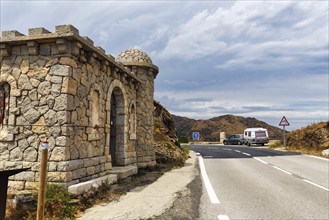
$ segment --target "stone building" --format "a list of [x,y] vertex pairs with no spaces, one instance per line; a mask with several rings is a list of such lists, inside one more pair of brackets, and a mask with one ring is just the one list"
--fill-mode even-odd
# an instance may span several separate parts
[[10,189],[25,190],[32,190],[37,188],[39,179],[40,143],[45,140],[49,141],[48,168],[48,181],[62,183],[69,187],[81,185],[88,182],[92,184],[94,180],[105,180],[109,178],[116,168],[130,167],[135,173],[139,167],[155,166],[155,156],[153,146],[153,110],[154,80],[159,71],[147,54],[137,49],[131,49],[123,52],[115,59],[112,55],[107,55],[102,48],[94,46],[94,42],[87,37],[80,36],[78,29],[70,25],[58,25],[53,33],[43,28],[29,28],[27,36],[15,31],[3,31],[0,46],[1,57],[0,90],[0,170],[31,167],[30,170],[11,177],[9,184]]

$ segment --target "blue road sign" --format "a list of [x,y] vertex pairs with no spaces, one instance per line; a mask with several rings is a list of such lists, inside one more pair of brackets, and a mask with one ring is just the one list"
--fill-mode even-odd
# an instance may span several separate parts
[[193,132],[192,135],[193,140],[199,140],[200,138],[200,133],[198,132]]

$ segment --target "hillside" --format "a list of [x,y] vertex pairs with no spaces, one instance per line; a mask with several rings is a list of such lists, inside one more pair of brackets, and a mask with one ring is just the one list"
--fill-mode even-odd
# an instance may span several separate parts
[[173,115],[173,117],[176,127],[178,136],[181,141],[186,141],[187,137],[190,141],[193,130],[194,131],[198,131],[203,141],[219,141],[220,132],[225,132],[227,136],[233,134],[243,133],[244,129],[250,127],[262,127],[268,129],[270,139],[280,139],[282,136],[282,129],[269,125],[262,121],[250,117],[246,118],[239,116],[229,115],[225,115],[217,117],[212,118],[207,120],[197,120],[191,119],[184,117]]
[[183,165],[185,161],[188,157],[188,152],[181,147],[178,139],[176,130],[172,116],[167,109],[164,108],[160,103],[155,101],[154,106],[155,110],[154,111],[154,143],[155,141],[154,147],[156,155],[156,160],[158,164],[160,163],[175,166],[179,166]]
[[[289,148],[299,150],[309,150],[317,152],[320,152],[324,150],[329,148],[329,121],[325,122],[322,122],[315,124],[310,125],[306,127],[293,131],[286,135],[286,147]],[[272,147],[279,147],[283,145],[282,141],[281,141],[276,144]]]

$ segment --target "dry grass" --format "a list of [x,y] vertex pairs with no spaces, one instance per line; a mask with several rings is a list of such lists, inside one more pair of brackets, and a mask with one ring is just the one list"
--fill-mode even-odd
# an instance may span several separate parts
[[270,148],[276,148],[274,149],[282,148],[285,150],[293,152],[298,152],[328,158],[328,155],[322,155],[322,151],[329,148],[329,121],[327,122],[322,122],[315,124],[310,125],[304,128],[299,129],[290,133],[286,135],[286,148],[283,148],[283,144],[282,140],[278,141],[270,146]]
[[15,212],[16,210],[12,203],[11,203],[7,201],[6,208],[6,212],[5,216],[12,216]]
[[283,146],[278,146],[280,147],[275,146],[271,145],[273,146],[270,146],[270,148],[280,150],[284,150],[289,152],[293,152],[306,154],[316,156],[327,158],[329,159],[329,155],[324,155],[323,156],[322,151],[314,150],[310,149],[306,149],[293,147],[288,147],[284,148]]

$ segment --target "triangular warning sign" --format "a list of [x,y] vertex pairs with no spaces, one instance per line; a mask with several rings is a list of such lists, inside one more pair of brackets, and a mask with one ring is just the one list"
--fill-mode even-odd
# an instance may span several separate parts
[[289,126],[290,125],[288,121],[284,115],[279,124],[279,126]]

